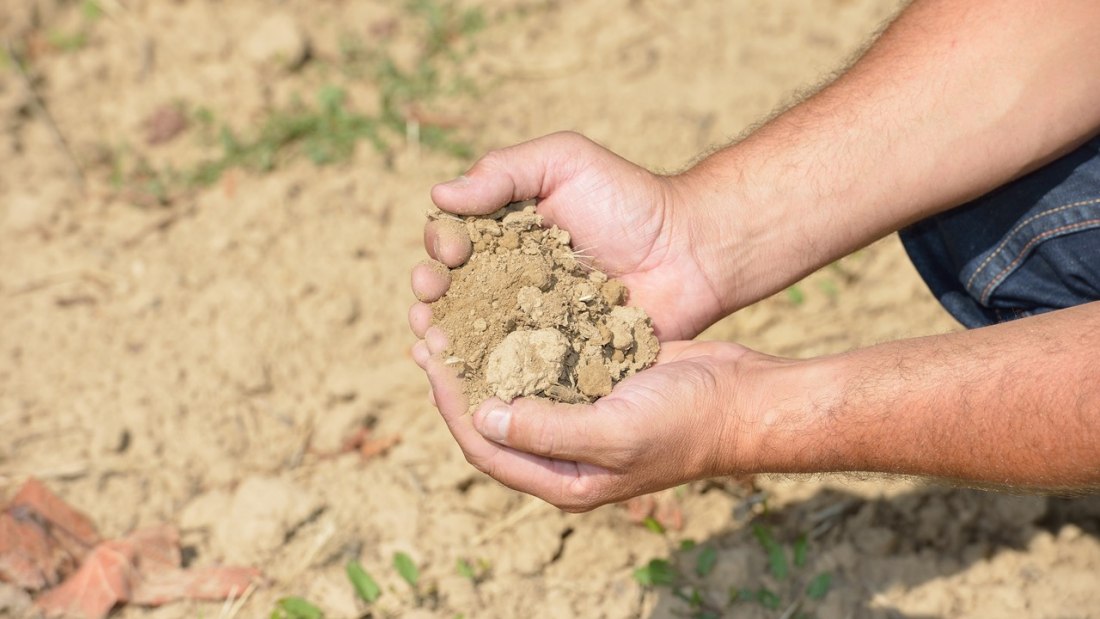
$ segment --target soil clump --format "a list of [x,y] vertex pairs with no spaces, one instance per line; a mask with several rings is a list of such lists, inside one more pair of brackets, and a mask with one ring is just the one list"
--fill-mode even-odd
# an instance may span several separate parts
[[628,292],[622,283],[582,262],[582,257],[571,248],[569,233],[556,227],[544,228],[534,206],[512,206],[485,217],[454,218],[448,215],[432,214],[459,233],[469,237],[474,253],[464,266],[451,270],[452,283],[447,293],[432,306],[434,322],[448,335],[447,362],[460,370],[471,407],[494,395],[508,402],[517,397],[542,397],[569,403],[590,402],[610,393],[615,383],[653,364],[660,347],[649,318],[642,308],[625,306]]

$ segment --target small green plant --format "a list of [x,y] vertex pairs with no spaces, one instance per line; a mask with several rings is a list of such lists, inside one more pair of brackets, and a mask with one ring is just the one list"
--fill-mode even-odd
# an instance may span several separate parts
[[[633,572],[634,579],[645,588],[667,587],[672,595],[686,603],[693,619],[723,616],[733,605],[746,603],[757,604],[771,612],[783,609],[782,616],[789,618],[806,616],[799,613],[806,603],[820,601],[827,595],[832,585],[832,575],[828,572],[820,572],[809,579],[804,569],[808,561],[810,546],[807,535],[800,535],[790,544],[781,543],[768,525],[757,522],[751,528],[751,534],[767,557],[767,571],[771,578],[771,587],[762,584],[755,587],[729,587],[724,594],[713,591],[714,571],[720,557],[717,547],[709,544],[697,544],[692,540],[684,540],[669,547],[680,549],[671,559],[655,558]],[[695,552],[693,566],[681,566],[682,554]]]
[[824,294],[831,300],[835,299],[840,295],[840,290],[836,282],[830,278],[824,278],[817,282],[817,285],[820,291]]
[[51,30],[46,34],[46,39],[50,46],[62,52],[74,52],[84,48],[87,44],[88,40],[88,36],[86,32],[80,31],[70,33],[56,30]]
[[103,16],[103,10],[99,3],[94,0],[85,0],[81,5],[81,11],[85,20],[89,22],[94,22]]
[[79,6],[83,22],[77,30],[70,32],[58,30],[51,30],[46,33],[46,41],[53,48],[66,53],[76,52],[86,47],[89,41],[91,24],[103,16],[103,10],[99,3],[92,0],[86,0]]
[[787,298],[792,305],[799,306],[803,304],[805,300],[805,294],[799,285],[793,285],[786,289]]
[[[184,190],[215,184],[229,169],[240,168],[257,172],[268,172],[302,155],[320,166],[349,160],[359,143],[366,142],[383,155],[391,152],[394,144],[405,141],[467,160],[473,155],[472,146],[456,137],[453,123],[432,119],[421,110],[440,96],[473,90],[470,82],[461,76],[460,62],[472,47],[469,37],[484,27],[485,21],[479,9],[462,9],[452,0],[411,0],[405,8],[423,30],[420,54],[410,69],[400,67],[383,45],[376,49],[369,48],[358,38],[347,34],[340,39],[341,67],[347,79],[369,79],[378,86],[378,114],[359,114],[349,103],[345,89],[331,84],[319,89],[314,106],[297,101],[269,112],[252,131],[238,131],[226,126],[217,129],[213,111],[198,106],[191,115],[202,143],[220,152],[193,168],[182,170],[168,169],[144,173],[133,183],[126,173],[112,176],[141,196],[140,203],[165,203]],[[88,22],[102,10],[96,2],[88,2],[84,9]],[[84,41],[58,39],[59,46],[72,47]]]
[[350,560],[346,565],[345,571],[358,597],[368,604],[374,603],[381,595],[382,591],[378,584],[362,566],[358,561]]
[[647,516],[643,521],[643,525],[650,531],[660,535],[664,534],[666,530],[665,528],[658,520],[651,516]]
[[486,559],[479,559],[473,565],[465,559],[459,558],[456,563],[456,573],[460,576],[469,580],[476,586],[481,584],[488,577],[491,565]]
[[790,572],[785,549],[775,540],[769,527],[765,525],[754,524],[752,528],[753,534],[767,554],[770,571],[776,580],[785,580]]
[[403,552],[395,552],[393,559],[393,564],[396,570],[401,577],[414,591],[418,591],[419,579],[420,578],[419,569],[409,555]]
[[339,88],[327,86],[319,91],[317,97],[318,105],[314,109],[299,103],[288,109],[274,112],[266,119],[255,134],[248,138],[241,138],[227,127],[220,132],[221,156],[200,165],[186,175],[186,180],[194,185],[205,186],[217,181],[226,170],[237,167],[259,171],[270,171],[300,151],[316,164],[321,165],[345,160],[351,156],[358,141],[366,139],[380,146],[375,122],[366,117],[349,112],[345,105],[345,92]]
[[667,560],[663,559],[652,559],[644,566],[636,569],[633,574],[635,580],[644,587],[669,586],[675,585],[678,580],[679,576],[678,570]]
[[718,558],[717,551],[713,546],[705,546],[697,557],[695,568],[696,573],[699,577],[704,578],[709,575],[715,566]]
[[284,597],[277,602],[275,610],[270,614],[270,619],[324,619],[324,613],[317,607],[303,598],[299,597]]

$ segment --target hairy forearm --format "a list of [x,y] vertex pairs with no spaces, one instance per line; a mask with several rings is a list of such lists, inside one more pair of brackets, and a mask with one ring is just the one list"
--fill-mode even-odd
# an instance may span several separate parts
[[912,4],[849,71],[819,93],[780,115],[741,142],[711,156],[680,177],[681,185],[709,216],[702,225],[724,227],[722,238],[738,241],[738,248],[710,243],[701,259],[721,266],[716,285],[731,291],[727,309],[731,311],[781,289],[809,272],[910,223],[980,195],[1068,151],[1100,128],[1100,40],[1093,35],[1100,22],[1100,3],[1063,0],[1032,2],[920,0]]
[[749,469],[779,472],[868,471],[937,477],[977,484],[1054,490],[1100,488],[1100,302],[982,329],[889,343],[834,356],[786,365],[773,372],[771,381],[760,384],[766,393],[757,403],[766,411],[758,423],[742,427],[742,434],[753,437]]

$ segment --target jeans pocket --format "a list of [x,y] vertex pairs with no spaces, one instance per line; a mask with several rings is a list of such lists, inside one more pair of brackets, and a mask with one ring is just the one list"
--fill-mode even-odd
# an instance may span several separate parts
[[996,245],[969,261],[961,271],[960,278],[969,294],[980,304],[995,311],[1004,320],[1080,304],[1100,298],[1100,197],[1042,207],[1032,211],[1004,235]]

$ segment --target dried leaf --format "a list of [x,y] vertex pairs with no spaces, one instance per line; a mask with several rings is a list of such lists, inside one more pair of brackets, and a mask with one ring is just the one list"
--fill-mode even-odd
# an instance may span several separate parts
[[103,619],[116,604],[129,599],[133,568],[133,545],[123,541],[110,541],[102,544],[90,553],[78,570],[61,584],[42,595],[36,601],[36,605],[47,617],[63,617],[67,619]]
[[365,440],[359,448],[359,453],[363,459],[369,459],[383,454],[393,447],[400,443],[401,439],[399,435],[392,436],[376,439],[371,439]]
[[33,591],[58,583],[66,575],[76,569],[80,561],[99,540],[95,527],[87,517],[65,503],[35,478],[27,480],[0,515],[0,579]]
[[260,573],[250,568],[218,567],[180,569],[179,533],[172,526],[159,526],[137,531],[125,538],[102,543],[88,556],[79,570],[60,585],[40,597],[37,602],[38,607],[49,616],[77,619],[98,619],[104,617],[115,604],[128,602],[148,606],[156,606],[181,599],[220,600],[242,593]]
[[134,589],[131,602],[146,606],[157,606],[178,600],[185,599],[215,601],[240,596],[249,585],[260,577],[260,572],[254,568],[234,567],[206,567],[208,568],[178,569],[161,572],[153,576],[144,578]]

